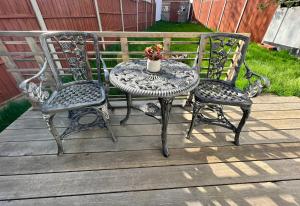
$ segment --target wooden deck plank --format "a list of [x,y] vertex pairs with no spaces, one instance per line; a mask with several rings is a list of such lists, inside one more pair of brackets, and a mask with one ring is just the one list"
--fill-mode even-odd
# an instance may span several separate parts
[[[255,132],[260,131],[266,131],[277,130],[280,134],[280,130],[300,129],[300,119],[283,119],[281,120],[262,120],[248,121],[242,131],[251,131]],[[19,129],[21,130],[8,129],[4,130],[0,135],[0,142],[11,141],[18,141],[28,139],[32,140],[45,139],[50,139],[51,135],[46,128],[42,129],[35,129],[29,128],[27,129]],[[156,135],[160,135],[160,129],[161,125],[157,122],[155,124],[131,125],[121,126],[117,125],[113,126],[114,132],[117,137],[126,136],[141,136]],[[218,126],[210,125],[198,125],[194,128],[193,133],[197,134],[198,133],[224,133],[231,132],[230,130]],[[95,129],[79,133],[74,133],[70,136],[73,138],[82,137],[110,137],[110,135],[106,129]],[[189,125],[189,123],[170,123],[168,127],[168,134],[180,135],[179,134],[184,136]],[[59,128],[59,131],[62,132],[64,128]],[[238,122],[232,122],[236,124]]]
[[[300,104],[297,102],[287,102],[285,103],[272,103],[274,104],[265,103],[253,104],[252,108],[252,112],[263,111],[283,111],[296,110],[300,110]],[[21,118],[41,118],[41,112],[39,111],[35,111],[29,110],[20,117]],[[176,113],[180,114],[185,113],[192,113],[192,111],[190,107],[184,107],[174,106],[172,110],[172,113]],[[112,113],[112,115],[125,115],[126,113],[126,109],[124,108],[116,108]],[[236,107],[229,106],[225,106],[225,111],[228,112],[240,112],[240,109]],[[132,115],[141,115],[142,113],[141,111],[134,109],[132,111]],[[67,116],[64,114],[58,114],[58,116]]]
[[269,182],[227,185],[215,186],[196,187],[173,189],[160,190],[144,191],[106,194],[100,194],[62,197],[20,200],[0,202],[2,206],[31,206],[35,205],[40,206],[50,206],[54,205],[61,206],[67,206],[76,204],[79,205],[91,206],[100,205],[122,206],[135,205],[143,205],[152,206],[165,205],[180,206],[185,205],[189,206],[216,205],[237,205],[241,206],[258,205],[268,206],[281,205],[287,206],[298,205],[300,204],[300,194],[299,190],[300,186],[300,180],[290,181]]
[[[119,121],[124,117],[126,109],[122,108],[115,109],[112,115],[113,128],[120,141],[113,143],[106,129],[95,129],[70,135],[64,142],[66,154],[60,157],[56,156],[56,144],[46,128],[39,111],[28,111],[0,134],[0,205],[73,205],[74,203],[84,205],[227,205],[300,205],[300,98],[292,97],[263,96],[254,99],[253,110],[244,130],[241,134],[241,146],[237,147],[232,144],[234,134],[230,131],[221,127],[209,125],[200,125],[195,127],[191,141],[184,138],[185,132],[188,127],[191,116],[190,108],[173,107],[168,132],[170,152],[171,156],[167,159],[161,155],[160,124],[152,118],[145,115],[135,109],[127,126],[118,126]],[[226,107],[226,112],[231,120],[238,121],[241,114],[238,108]],[[59,114],[57,123],[60,131],[64,130],[67,121],[66,114]]]
[[175,188],[182,187],[214,186],[218,185],[268,181],[275,181],[296,179],[300,179],[300,159],[286,159],[282,160],[254,161],[245,162],[223,163],[176,166],[141,168],[114,170],[88,171],[80,172],[56,173],[30,175],[4,176],[0,176],[0,200],[4,200],[26,198],[51,197],[60,196],[118,192]]
[[[248,121],[267,120],[293,119],[300,119],[300,110],[293,110],[291,111],[270,111],[256,112],[252,112],[250,117],[249,117]],[[10,125],[7,129],[12,129],[35,128],[46,128],[46,124],[40,115],[40,118],[30,118],[18,119]],[[157,120],[149,116],[145,115],[134,115],[129,118],[127,125],[134,124],[158,124]],[[190,123],[192,116],[192,114],[178,114],[176,113],[171,115],[169,123]],[[65,116],[61,116],[63,117],[55,118],[55,124],[59,127],[67,127],[69,119]],[[241,112],[231,112],[226,115],[230,121],[239,121],[241,118]],[[120,121],[124,118],[124,116],[116,115],[111,117],[112,123],[114,125],[119,125]],[[91,121],[93,117],[90,117]]]
[[234,146],[210,147],[187,148],[177,149],[172,149],[170,157],[167,159],[162,156],[161,153],[156,150],[122,151],[115,152],[93,153],[68,154],[58,157],[55,155],[29,156],[13,157],[0,157],[0,175],[30,174],[41,173],[64,172],[90,170],[117,169],[125,168],[146,167],[180,165],[199,164],[242,161],[261,160],[283,159],[294,158],[300,158],[300,142],[298,143],[285,143],[271,144],[249,145],[242,145],[238,147]]
[[273,103],[277,104],[288,103],[296,102],[294,103],[300,103],[300,98],[295,96],[279,96],[268,94],[264,94],[257,97],[251,99],[255,104],[264,103],[268,103],[273,104]]
[[[66,153],[97,152],[103,152],[114,151],[156,149],[158,153],[161,148],[161,141],[159,135],[143,136],[119,137],[117,143],[112,142],[111,138],[85,138],[87,132],[77,133],[77,135],[81,134],[83,138],[66,139],[63,143]],[[168,135],[168,144],[170,149],[175,148],[197,147],[210,146],[218,146],[233,145],[232,141],[234,136],[232,132],[227,133],[193,133],[191,140],[184,139],[184,135]],[[56,143],[51,135],[49,140],[42,141],[8,142],[0,143],[0,156],[14,156],[33,155],[56,154]],[[241,132],[241,144],[252,144],[271,143],[294,142],[300,142],[299,130],[282,130],[276,131],[270,130],[272,131],[261,131]]]

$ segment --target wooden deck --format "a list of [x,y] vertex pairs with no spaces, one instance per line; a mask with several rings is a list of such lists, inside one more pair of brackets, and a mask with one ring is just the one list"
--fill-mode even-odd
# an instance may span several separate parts
[[[119,140],[114,144],[105,129],[96,129],[71,135],[63,142],[67,154],[60,157],[56,157],[56,144],[46,128],[39,112],[35,111],[29,111],[24,114],[8,128],[0,134],[0,206],[23,205],[29,206],[60,205],[182,205],[190,206],[195,205],[300,205],[300,98],[287,97],[263,96],[255,99],[251,116],[241,135],[241,146],[237,147],[232,144],[233,133],[226,129],[209,125],[200,125],[194,128],[192,140],[184,140],[184,134],[191,117],[191,112],[179,107],[173,107],[168,133],[170,157],[166,159],[161,155],[160,126],[156,120],[134,110],[127,126],[119,126],[118,122],[125,115],[125,109],[121,108],[114,111],[112,117],[115,132]],[[236,107],[227,107],[228,115],[232,120],[238,120],[241,114]],[[57,125],[63,129],[67,118],[63,114],[56,119]]]

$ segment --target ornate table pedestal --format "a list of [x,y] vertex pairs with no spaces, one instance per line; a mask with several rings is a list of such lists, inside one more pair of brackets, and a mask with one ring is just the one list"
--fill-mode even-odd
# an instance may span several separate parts
[[167,130],[169,118],[173,100],[175,96],[186,94],[197,86],[199,82],[199,77],[196,71],[192,70],[189,66],[180,62],[169,60],[163,60],[161,63],[161,71],[157,73],[151,73],[146,70],[146,60],[138,60],[140,61],[124,62],[119,64],[110,72],[110,80],[113,85],[125,92],[127,100],[127,113],[125,118],[119,123],[125,124],[129,118],[132,108],[132,95],[139,96],[154,96],[159,98],[160,108],[153,103],[149,103],[136,108],[143,111],[148,115],[157,119],[161,122],[162,128],[161,132],[162,150],[164,156],[168,158],[169,154],[167,144]]

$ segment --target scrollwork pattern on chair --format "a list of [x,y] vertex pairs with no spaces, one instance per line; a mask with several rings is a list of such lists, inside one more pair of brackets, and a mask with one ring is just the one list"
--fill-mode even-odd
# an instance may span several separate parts
[[270,81],[268,78],[258,74],[252,71],[246,63],[244,60],[245,69],[246,67],[246,72],[245,76],[248,81],[248,85],[245,91],[248,95],[250,98],[255,97],[261,94],[263,90],[263,88],[268,88],[270,85]]
[[86,56],[87,55],[85,46],[86,44],[86,39],[82,36],[71,36],[61,35],[63,36],[55,37],[55,41],[59,44],[65,56],[70,67],[70,70],[73,76],[74,80],[87,80],[89,75],[90,75],[87,68],[88,64]]
[[209,63],[207,75],[207,78],[214,79],[220,79],[223,73],[224,69],[226,63],[230,57],[230,55],[234,49],[236,49],[239,45],[239,43],[237,39],[228,38],[224,37],[211,37],[209,38],[210,44],[210,50]]
[[[32,101],[42,103],[50,97],[49,92],[46,90],[44,90],[44,86],[43,84],[47,79],[45,73],[45,71],[47,67],[47,63],[46,60],[42,68],[39,73],[32,77],[28,79],[23,81],[19,86],[22,91],[27,94],[28,98],[30,98]],[[34,81],[35,79],[35,83]]]

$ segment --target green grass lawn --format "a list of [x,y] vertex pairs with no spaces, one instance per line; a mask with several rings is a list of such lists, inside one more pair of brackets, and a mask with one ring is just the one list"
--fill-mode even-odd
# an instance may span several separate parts
[[1,108],[0,111],[0,132],[3,130],[13,122],[31,106],[29,102],[26,100],[17,100],[9,102],[7,105],[6,105]]

